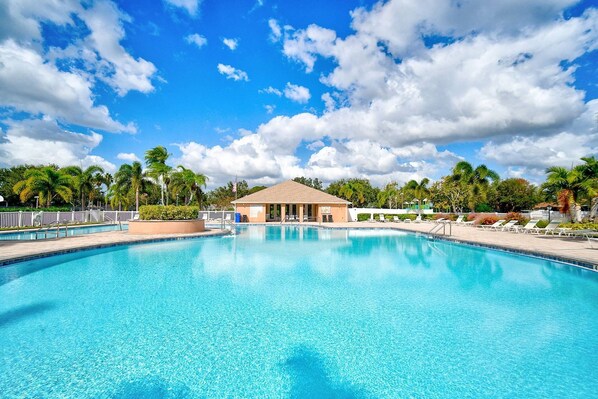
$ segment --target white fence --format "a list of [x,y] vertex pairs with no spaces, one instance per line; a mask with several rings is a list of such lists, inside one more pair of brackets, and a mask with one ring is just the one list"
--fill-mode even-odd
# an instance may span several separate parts
[[0,228],[34,226],[42,226],[57,223],[77,223],[96,222],[100,223],[125,221],[135,218],[136,211],[103,211],[91,210],[89,211],[44,212],[46,211],[34,212],[0,212]]
[[[370,214],[372,220],[379,214],[396,215],[413,214],[417,214],[420,212],[418,210],[408,209],[395,209],[373,208],[349,208],[349,221],[357,221],[357,214]],[[421,209],[421,214],[432,214],[434,213],[433,209]]]

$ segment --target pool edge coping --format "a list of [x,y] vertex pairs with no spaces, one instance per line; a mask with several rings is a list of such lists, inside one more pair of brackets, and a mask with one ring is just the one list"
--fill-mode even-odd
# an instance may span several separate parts
[[214,237],[220,237],[232,234],[228,231],[217,231],[210,234],[196,234],[183,236],[169,237],[158,237],[138,238],[132,241],[116,242],[111,242],[87,245],[77,247],[60,249],[59,250],[14,257],[12,258],[0,259],[0,268],[13,264],[23,262],[55,256],[90,250],[110,248],[113,247],[161,242]]

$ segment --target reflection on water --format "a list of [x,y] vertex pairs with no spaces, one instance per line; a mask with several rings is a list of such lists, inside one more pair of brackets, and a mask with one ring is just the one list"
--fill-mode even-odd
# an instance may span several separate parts
[[467,291],[477,286],[488,288],[494,283],[500,281],[503,275],[503,270],[499,263],[499,259],[491,254],[484,250],[479,250],[472,252],[471,256],[463,256],[463,248],[455,245],[446,245],[444,248],[446,255],[445,259],[447,268],[456,276],[461,287]]
[[179,384],[170,385],[165,381],[158,377],[153,376],[132,381],[127,381],[120,383],[114,391],[107,393],[108,396],[104,395],[99,396],[98,399],[108,397],[112,399],[199,399],[199,397],[192,395],[191,390],[183,384]]

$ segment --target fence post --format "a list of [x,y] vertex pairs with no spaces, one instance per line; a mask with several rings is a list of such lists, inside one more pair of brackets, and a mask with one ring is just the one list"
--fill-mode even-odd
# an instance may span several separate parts
[[23,211],[19,211],[18,214],[18,227],[22,227],[22,217]]
[[57,211],[56,220],[56,222],[59,222],[60,220],[60,211]]
[[70,212],[72,213],[71,218],[71,222],[74,223],[75,219],[75,213],[74,211]]

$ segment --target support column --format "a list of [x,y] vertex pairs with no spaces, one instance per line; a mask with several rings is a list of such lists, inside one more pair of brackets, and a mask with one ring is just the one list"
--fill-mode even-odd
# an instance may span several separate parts
[[303,223],[304,217],[304,204],[300,204],[299,206],[298,204],[299,210],[299,223]]
[[281,204],[281,223],[285,221],[286,217],[286,204]]

